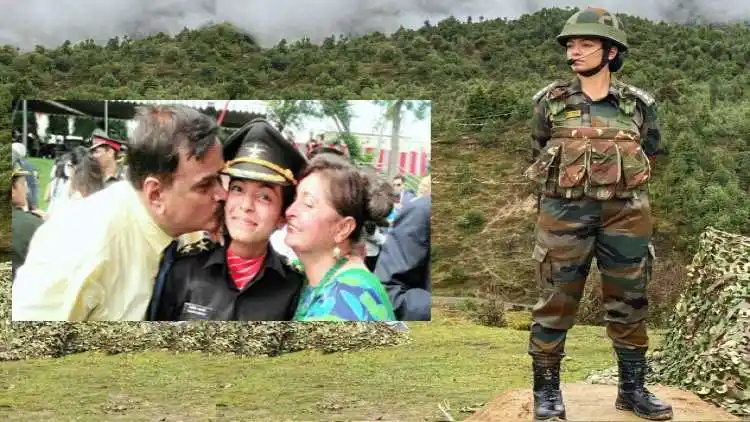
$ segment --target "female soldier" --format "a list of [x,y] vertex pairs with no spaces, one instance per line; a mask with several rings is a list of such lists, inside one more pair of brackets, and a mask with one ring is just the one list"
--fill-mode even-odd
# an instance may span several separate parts
[[541,195],[534,252],[540,297],[534,308],[529,347],[533,359],[535,415],[538,420],[566,417],[559,385],[559,372],[567,332],[573,325],[593,255],[601,272],[603,300],[606,310],[607,332],[612,341],[618,358],[619,384],[616,407],[653,420],[669,419],[673,415],[671,406],[657,399],[644,386],[648,340],[645,321],[647,310],[646,287],[650,278],[654,255],[651,243],[652,225],[647,186],[651,173],[650,160],[661,152],[657,149],[660,139],[653,98],[639,89],[614,79],[611,74],[621,68],[628,45],[622,25],[613,14],[598,8],[589,8],[572,15],[556,39],[565,48],[569,66],[576,75],[572,80],[552,83],[534,96],[533,136],[536,161],[525,174],[540,185]]
[[284,223],[284,211],[293,201],[298,177],[306,164],[304,156],[271,125],[263,119],[254,119],[230,136],[225,143],[224,156],[227,162],[222,172],[230,178],[224,211],[225,241],[223,245],[205,239],[193,244],[186,244],[179,252],[173,266],[161,277],[157,278],[150,319],[168,321],[204,319],[208,320],[273,321],[290,320],[294,314],[302,284],[302,275],[294,271],[269,244],[270,234]]

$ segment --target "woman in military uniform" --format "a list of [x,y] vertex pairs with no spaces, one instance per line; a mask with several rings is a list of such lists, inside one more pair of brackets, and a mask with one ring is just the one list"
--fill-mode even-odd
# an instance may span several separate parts
[[606,310],[607,332],[613,343],[618,360],[619,386],[615,406],[647,419],[660,420],[672,418],[672,406],[658,399],[644,387],[648,341],[646,329],[647,301],[646,290],[654,257],[651,241],[652,223],[647,186],[651,176],[651,160],[660,153],[654,99],[644,92],[612,77],[623,65],[623,55],[628,49],[626,35],[618,18],[601,8],[588,8],[572,15],[556,39],[566,50],[568,64],[576,75],[572,80],[554,82],[534,95],[533,137],[535,162],[526,173],[541,189],[534,258],[540,297],[533,310],[529,352],[533,359],[535,416],[538,420],[565,419],[565,411],[559,385],[560,362],[564,354],[566,333],[573,325],[593,256],[601,273],[603,300]]
[[165,262],[157,279],[150,320],[255,320],[278,321],[292,319],[303,282],[302,275],[294,270],[269,244],[270,234],[284,223],[284,212],[294,199],[295,186],[299,175],[306,165],[305,157],[272,126],[262,118],[250,122],[227,139],[224,150],[226,165],[222,173],[229,176],[228,194],[224,208],[225,238],[224,246],[204,238],[196,243],[184,245],[178,252],[173,265]]

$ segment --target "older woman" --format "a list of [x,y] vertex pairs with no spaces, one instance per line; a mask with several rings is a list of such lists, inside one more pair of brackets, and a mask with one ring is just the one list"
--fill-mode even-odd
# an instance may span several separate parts
[[298,186],[296,199],[286,212],[287,224],[286,242],[299,258],[307,278],[295,315],[294,320],[378,321],[396,321],[391,304],[381,281],[369,271],[362,257],[353,252],[362,235],[365,223],[371,221],[380,222],[386,218],[393,206],[387,184],[378,184],[374,178],[362,172],[344,158],[333,154],[321,154],[314,158],[304,173]]

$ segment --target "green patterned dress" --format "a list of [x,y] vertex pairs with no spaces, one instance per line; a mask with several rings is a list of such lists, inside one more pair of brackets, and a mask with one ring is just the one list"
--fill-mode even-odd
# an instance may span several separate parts
[[299,300],[294,320],[299,321],[397,321],[385,289],[379,279],[366,269],[360,268],[351,268],[338,273],[334,279],[324,278],[318,286],[305,285]]

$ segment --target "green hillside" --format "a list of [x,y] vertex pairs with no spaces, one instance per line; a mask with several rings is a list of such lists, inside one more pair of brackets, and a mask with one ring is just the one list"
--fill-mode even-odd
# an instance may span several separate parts
[[[556,78],[569,78],[562,50],[553,39],[573,9],[544,9],[516,20],[496,20],[468,23],[449,19],[414,30],[400,30],[390,36],[376,33],[353,39],[330,38],[317,46],[308,41],[282,42],[270,49],[261,49],[247,37],[226,24],[195,30],[186,30],[174,38],[162,34],[137,41],[114,39],[100,47],[91,41],[21,54],[12,46],[0,48],[0,90],[7,105],[11,98],[99,99],[104,98],[200,98],[291,99],[313,98],[376,99],[420,98],[433,100],[434,278],[437,291],[444,293],[471,292],[489,286],[518,301],[532,298],[532,272],[529,258],[532,245],[534,216],[531,186],[520,177],[529,157],[530,96]],[[750,74],[745,70],[750,58],[750,29],[742,26],[675,26],[622,15],[632,46],[620,78],[654,94],[658,100],[664,143],[670,155],[659,160],[651,195],[657,223],[656,250],[661,260],[654,277],[680,284],[680,267],[694,247],[695,236],[708,225],[731,232],[750,233],[750,99]]]

